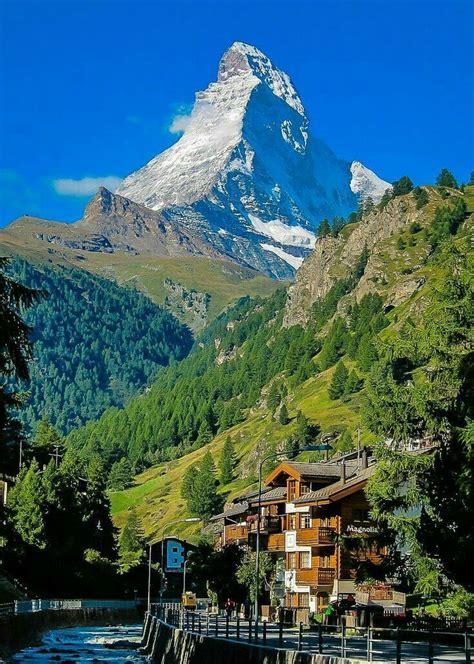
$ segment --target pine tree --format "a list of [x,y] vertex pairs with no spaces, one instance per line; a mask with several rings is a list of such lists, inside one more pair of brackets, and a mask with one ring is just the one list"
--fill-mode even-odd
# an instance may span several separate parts
[[280,386],[275,381],[271,386],[267,398],[267,406],[271,413],[274,414],[281,401]]
[[218,483],[216,476],[216,471],[212,457],[208,450],[200,463],[189,468],[183,479],[181,490],[181,494],[186,501],[188,509],[191,514],[199,517],[206,521],[214,514],[218,512],[222,507],[223,503],[222,497],[217,493]]
[[224,485],[230,483],[233,479],[234,470],[236,461],[235,458],[235,449],[233,441],[230,436],[227,436],[223,448],[219,465],[220,475],[220,483]]
[[129,460],[124,457],[113,464],[110,471],[107,484],[108,488],[114,491],[120,491],[126,489],[131,483],[133,472]]
[[290,460],[294,459],[298,455],[300,451],[300,444],[298,438],[292,434],[287,440],[285,444],[285,453]]
[[288,410],[285,404],[283,403],[280,409],[279,416],[279,421],[281,425],[285,426],[289,423],[290,419],[289,418]]
[[197,503],[197,515],[207,521],[210,517],[216,513],[222,508],[223,502],[222,497],[217,493],[218,483],[216,476],[216,469],[209,450],[205,455],[200,465],[194,488],[196,493]]
[[351,433],[349,429],[345,429],[337,441],[335,446],[338,453],[343,453],[350,452],[354,447]]
[[336,366],[332,379],[331,383],[328,390],[329,395],[332,400],[338,399],[344,392],[345,385],[348,378],[348,371],[345,365],[341,360]]
[[438,187],[442,187],[457,188],[458,184],[452,173],[447,169],[443,168],[437,177],[436,184]]
[[45,494],[42,479],[37,462],[34,460],[28,468],[23,468],[14,487],[11,491],[9,497],[9,508],[12,514],[12,518],[15,529],[18,534],[25,543],[44,549],[47,545],[45,517],[43,510],[45,506]]
[[470,175],[470,178],[468,183],[470,186],[474,185],[474,171],[472,171]]
[[416,207],[418,210],[425,206],[429,201],[429,197],[426,189],[418,186],[413,191],[416,201]]
[[138,566],[143,558],[145,546],[144,538],[139,519],[135,508],[132,508],[128,515],[125,525],[119,537],[119,563],[122,572],[126,572],[133,567]]
[[329,235],[331,231],[330,225],[327,219],[323,219],[319,225],[317,233],[318,237],[323,238]]
[[362,336],[359,345],[357,353],[357,360],[362,371],[369,371],[378,358],[378,353],[373,341],[371,333],[369,332]]
[[35,435],[32,442],[32,446],[31,450],[34,456],[41,465],[47,465],[54,455],[57,459],[61,459],[64,448],[64,440],[57,430],[51,425],[46,416],[44,416],[37,426]]
[[382,196],[382,197],[379,203],[379,208],[382,210],[386,207],[393,197],[392,193],[392,189],[387,189]]
[[13,449],[22,440],[21,426],[14,414],[14,410],[20,408],[23,401],[17,390],[11,386],[13,381],[29,380],[29,369],[28,364],[32,356],[32,352],[29,327],[23,320],[23,312],[44,295],[42,291],[24,286],[7,276],[5,272],[9,264],[9,259],[0,257],[0,412],[0,470],[11,472],[17,469],[16,462],[17,456]]
[[360,378],[355,370],[352,370],[349,375],[345,384],[344,389],[344,395],[347,396],[351,394],[359,391],[363,386],[363,382],[361,378]]
[[414,186],[412,182],[408,176],[403,176],[398,180],[393,183],[392,196],[395,197],[407,194],[413,190]]

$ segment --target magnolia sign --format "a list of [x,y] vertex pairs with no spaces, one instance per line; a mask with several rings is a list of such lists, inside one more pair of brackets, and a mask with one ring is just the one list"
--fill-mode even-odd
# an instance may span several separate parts
[[352,524],[348,524],[346,527],[346,534],[354,534],[358,535],[369,534],[377,534],[377,529],[373,525],[359,526]]

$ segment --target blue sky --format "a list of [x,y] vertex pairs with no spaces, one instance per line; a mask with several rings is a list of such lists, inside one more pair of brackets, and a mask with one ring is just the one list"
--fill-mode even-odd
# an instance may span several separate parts
[[98,179],[108,178],[109,187],[178,139],[168,130],[176,115],[193,102],[194,93],[215,79],[219,57],[236,39],[256,45],[291,76],[310,117],[312,132],[323,139],[341,158],[360,160],[388,181],[408,173],[416,183],[432,182],[442,166],[449,167],[460,180],[466,180],[474,167],[473,144],[472,3],[468,0],[305,0],[240,0],[186,0],[144,2],[129,0],[66,0],[51,2],[40,0],[0,0],[0,226],[24,213],[66,221],[78,219]]

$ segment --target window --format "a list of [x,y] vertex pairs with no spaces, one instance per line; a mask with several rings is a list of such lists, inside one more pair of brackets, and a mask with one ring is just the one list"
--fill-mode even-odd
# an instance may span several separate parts
[[288,567],[291,571],[297,568],[297,554],[293,552],[288,554]]
[[310,492],[310,488],[309,486],[305,484],[301,484],[300,487],[300,494],[302,495],[306,494]]
[[370,510],[366,509],[354,509],[353,512],[353,518],[355,522],[364,522],[369,521],[369,516]]
[[310,552],[301,552],[300,555],[300,568],[305,569],[310,569],[311,567],[311,556]]
[[304,514],[302,514],[300,518],[300,526],[302,529],[311,528],[311,519],[310,515]]
[[288,529],[291,530],[296,530],[296,514],[290,514],[288,518]]
[[298,606],[301,608],[309,608],[309,593],[298,593]]
[[288,483],[288,501],[291,502],[295,499],[296,495],[296,481],[291,479]]
[[329,568],[330,566],[330,556],[326,555],[323,555],[319,557],[320,564],[319,566],[323,568]]

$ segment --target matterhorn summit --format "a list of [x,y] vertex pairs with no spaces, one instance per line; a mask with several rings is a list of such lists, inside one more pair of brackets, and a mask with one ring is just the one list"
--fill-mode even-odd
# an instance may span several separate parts
[[316,229],[322,219],[346,215],[357,208],[358,198],[371,196],[375,203],[389,186],[359,162],[348,162],[338,159],[328,147],[309,132],[309,122],[302,102],[288,75],[274,66],[267,56],[252,46],[237,41],[225,53],[219,63],[217,81],[198,94],[184,132],[175,144],[124,179],[116,193],[159,213],[164,218],[192,228],[230,257],[278,278],[290,277],[314,245]]

